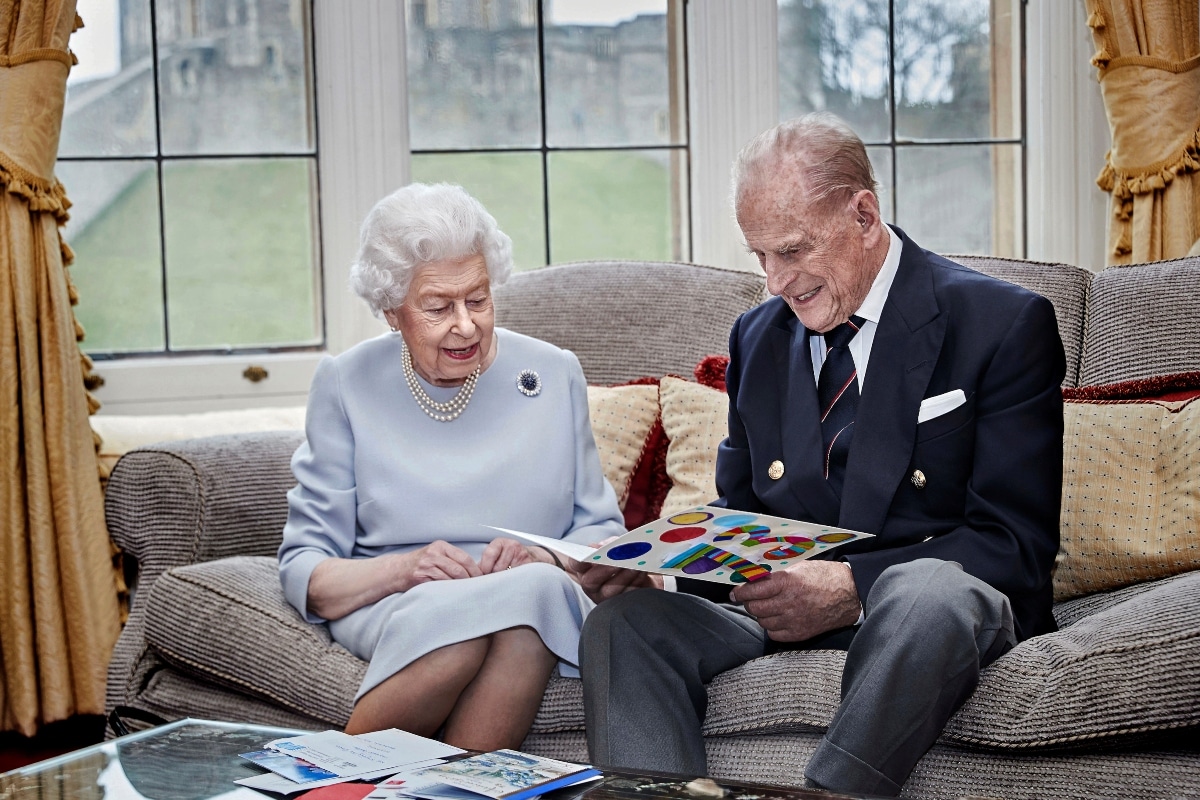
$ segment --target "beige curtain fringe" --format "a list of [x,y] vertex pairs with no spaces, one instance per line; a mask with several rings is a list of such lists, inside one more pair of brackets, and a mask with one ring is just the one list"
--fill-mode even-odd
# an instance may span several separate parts
[[31,210],[36,211],[53,213],[58,224],[64,224],[69,218],[68,208],[72,207],[63,185],[57,180],[47,181],[24,169],[0,150],[0,187],[6,191],[21,197],[29,203]]
[[1106,155],[1106,163],[1096,181],[1100,188],[1117,198],[1122,199],[1149,193],[1167,188],[1177,175],[1200,172],[1200,127],[1173,157],[1133,170],[1118,170],[1111,164],[1111,152]]

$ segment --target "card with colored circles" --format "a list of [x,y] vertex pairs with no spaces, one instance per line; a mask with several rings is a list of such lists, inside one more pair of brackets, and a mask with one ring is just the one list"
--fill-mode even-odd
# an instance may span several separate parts
[[[598,563],[656,573],[733,584],[759,579],[774,571],[830,550],[843,544],[872,536],[872,534],[767,515],[709,506],[700,506],[676,513],[635,529],[595,549],[581,550],[581,546],[537,536],[535,542],[586,563]],[[512,531],[505,531],[532,542],[534,537]]]

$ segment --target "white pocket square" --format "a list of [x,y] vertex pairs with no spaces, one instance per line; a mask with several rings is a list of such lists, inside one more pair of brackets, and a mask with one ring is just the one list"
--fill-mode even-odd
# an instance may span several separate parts
[[918,424],[925,422],[943,415],[964,404],[967,400],[964,393],[960,388],[949,392],[925,399],[921,403],[918,414]]

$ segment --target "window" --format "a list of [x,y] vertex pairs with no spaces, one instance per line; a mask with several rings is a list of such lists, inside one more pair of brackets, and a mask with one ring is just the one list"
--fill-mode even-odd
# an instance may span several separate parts
[[939,252],[1019,256],[1025,254],[1023,137],[1022,3],[1018,0],[778,0],[779,115],[784,119],[812,110],[830,110],[845,119],[865,141],[879,180],[883,213],[924,246]]
[[[1104,113],[1088,58],[1093,48],[1082,4],[1020,0],[853,0],[553,0],[182,0],[90,0],[80,8],[87,24],[70,41],[81,62],[72,71],[58,173],[75,205],[64,234],[78,255],[70,275],[79,286],[87,349],[101,355],[103,413],[169,413],[225,407],[302,404],[317,360],[385,330],[345,288],[361,221],[375,200],[409,180],[457,180],[481,198],[515,240],[518,269],[585,257],[683,258],[717,266],[753,269],[728,204],[729,166],[741,144],[782,117],[813,107],[844,112],[872,146],[888,214],[924,245],[945,252],[1022,252],[1022,194],[1028,194],[1029,256],[1102,265],[1104,196],[1092,183],[1108,144]],[[931,49],[939,54],[901,90],[888,65],[892,48],[919,42],[933,6],[975,21]],[[227,261],[239,224],[257,215],[277,219],[269,234]],[[1021,117],[1019,41],[1029,39],[1029,122]],[[216,336],[230,316],[249,317],[259,330]],[[280,194],[254,195],[272,182],[245,178],[274,167]],[[270,377],[253,384],[243,375],[260,365]],[[204,180],[223,189],[202,205]],[[868,77],[849,78],[848,68],[869,64]],[[816,15],[820,24],[797,26],[800,13]],[[264,264],[277,277],[254,283]],[[1030,162],[1027,188],[1018,165]],[[252,120],[268,135],[246,133]],[[958,173],[946,165],[965,154]],[[986,124],[964,128],[970,115]]]
[[413,180],[458,182],[482,201],[513,240],[516,268],[527,269],[569,260],[620,258],[687,260],[690,252],[687,193],[687,130],[685,108],[682,3],[677,0],[627,0],[616,4],[577,0],[407,0],[409,122]]
[[71,44],[84,55],[70,77],[57,172],[74,204],[64,235],[78,256],[71,274],[83,297],[76,314],[87,331],[85,350],[101,357],[319,347],[324,339],[321,307],[316,146],[313,106],[310,7],[307,0],[98,0],[84,10],[91,39]]

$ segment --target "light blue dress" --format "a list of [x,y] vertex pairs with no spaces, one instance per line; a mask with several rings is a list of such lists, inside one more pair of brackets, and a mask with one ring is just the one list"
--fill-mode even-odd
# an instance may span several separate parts
[[[288,493],[289,513],[279,554],[281,583],[287,599],[310,623],[326,622],[307,608],[308,582],[314,568],[326,558],[362,558],[414,550],[441,538],[478,559],[489,541],[501,535],[491,525],[588,544],[626,532],[614,491],[603,475],[589,421],[585,378],[575,354],[538,340],[497,327],[497,357],[480,376],[473,396],[461,416],[447,424],[430,419],[416,403],[402,374],[400,334],[385,334],[320,362],[311,386],[306,417],[306,440],[291,460],[298,485]],[[432,581],[387,597],[328,624],[333,639],[370,664],[358,697],[418,658],[440,647],[517,626],[532,626],[560,660],[560,673],[577,676],[578,631],[593,604],[563,570],[539,562],[472,579]],[[541,392],[531,398],[518,390],[517,377],[525,369],[540,376]],[[432,399],[443,403],[458,391],[421,383]]]

